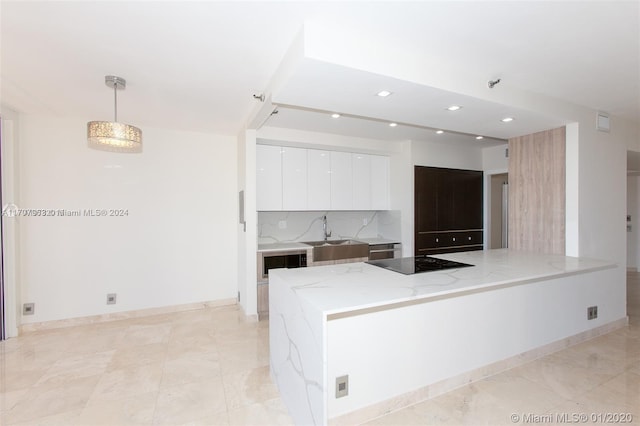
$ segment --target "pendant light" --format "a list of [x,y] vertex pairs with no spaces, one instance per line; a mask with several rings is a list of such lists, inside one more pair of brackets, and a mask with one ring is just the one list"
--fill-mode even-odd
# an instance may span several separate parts
[[120,77],[114,76],[105,76],[105,84],[109,87],[114,89],[114,121],[92,121],[87,123],[87,132],[88,146],[94,149],[106,151],[128,153],[138,153],[142,152],[142,131],[137,127],[122,123],[117,122],[117,91],[125,89],[126,85],[126,80]]

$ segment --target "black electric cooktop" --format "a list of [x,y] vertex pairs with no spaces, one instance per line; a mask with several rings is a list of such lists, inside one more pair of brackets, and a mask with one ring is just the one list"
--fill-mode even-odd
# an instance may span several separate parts
[[366,263],[386,269],[401,273],[406,275],[457,268],[475,266],[473,265],[431,257],[424,255],[426,256],[422,256],[388,259],[367,261]]

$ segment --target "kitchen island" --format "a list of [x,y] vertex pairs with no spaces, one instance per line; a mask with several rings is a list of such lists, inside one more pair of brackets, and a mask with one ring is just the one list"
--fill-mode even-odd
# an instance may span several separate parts
[[[450,390],[461,385],[522,363],[626,324],[624,279],[619,280],[619,268],[610,262],[588,259],[520,252],[504,249],[439,255],[435,257],[471,264],[476,266],[412,275],[404,275],[365,263],[357,263],[285,270],[273,270],[270,275],[270,368],[284,402],[296,424],[347,424],[358,423]],[[598,305],[599,315],[595,320],[587,320],[587,309]]]

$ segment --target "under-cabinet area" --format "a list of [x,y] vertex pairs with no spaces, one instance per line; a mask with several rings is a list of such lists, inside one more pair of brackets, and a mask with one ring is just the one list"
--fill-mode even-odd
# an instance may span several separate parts
[[352,239],[281,243],[265,244],[259,245],[257,255],[257,308],[259,319],[267,318],[269,313],[269,271],[273,269],[289,269],[349,263],[364,262],[369,260],[388,259],[401,256],[401,244],[397,241],[378,238],[367,238],[362,241]]

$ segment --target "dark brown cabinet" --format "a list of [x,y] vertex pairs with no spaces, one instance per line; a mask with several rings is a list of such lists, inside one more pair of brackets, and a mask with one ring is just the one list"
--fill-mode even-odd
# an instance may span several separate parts
[[416,166],[414,187],[415,219],[415,254],[432,254],[483,249],[483,173],[479,171]]

